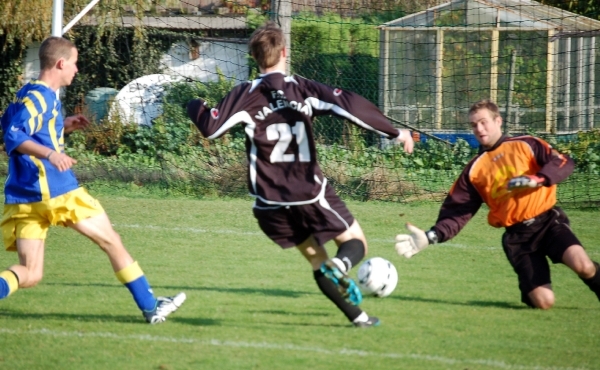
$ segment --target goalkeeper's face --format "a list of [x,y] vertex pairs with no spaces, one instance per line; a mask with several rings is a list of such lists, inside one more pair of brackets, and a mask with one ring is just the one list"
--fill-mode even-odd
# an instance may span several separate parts
[[501,125],[502,127],[502,118],[499,116],[494,117],[493,113],[487,109],[480,109],[480,110],[473,112],[469,117],[473,133],[480,145],[487,149],[493,147],[502,135]]

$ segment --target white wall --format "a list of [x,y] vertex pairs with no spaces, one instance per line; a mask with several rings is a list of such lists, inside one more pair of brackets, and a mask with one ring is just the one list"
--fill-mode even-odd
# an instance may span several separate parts
[[187,77],[205,82],[210,81],[216,81],[218,77],[217,68],[228,78],[240,82],[248,80],[247,46],[246,43],[239,43],[219,41],[198,41],[199,46],[198,49],[199,58],[192,60],[194,53],[189,45],[184,43],[174,44],[170,51],[163,57],[162,62],[164,66],[163,73],[168,74],[177,75],[183,77]]
[[[199,42],[199,59],[191,60],[190,46],[181,43],[173,45],[169,52],[163,56],[161,62],[163,66],[163,73],[176,76],[187,77],[205,82],[210,81],[216,81],[218,77],[217,68],[221,70],[226,77],[241,82],[248,79],[247,47],[246,43],[233,43],[220,41],[212,42]],[[24,63],[24,73],[23,84],[38,77],[40,70],[38,54],[40,43],[35,43],[28,47]]]
[[24,73],[22,83],[23,85],[33,79],[38,78],[40,71],[40,66],[38,54],[41,43],[38,42],[31,45],[27,48],[25,57],[24,62]]

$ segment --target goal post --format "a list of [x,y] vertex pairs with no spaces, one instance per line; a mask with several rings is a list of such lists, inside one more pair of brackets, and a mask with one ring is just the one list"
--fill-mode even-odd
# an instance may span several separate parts
[[91,0],[89,4],[79,13],[65,26],[63,28],[63,8],[64,0],[53,0],[52,30],[52,36],[58,36],[60,37],[70,30],[75,24],[97,4],[101,0]]

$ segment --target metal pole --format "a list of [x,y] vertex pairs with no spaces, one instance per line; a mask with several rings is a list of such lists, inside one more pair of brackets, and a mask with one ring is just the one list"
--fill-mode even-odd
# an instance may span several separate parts
[[62,29],[62,34],[64,34],[70,30],[83,16],[97,4],[100,0],[92,0],[80,13],[63,28]]
[[[63,9],[63,0],[53,0],[52,26],[51,35],[58,37],[62,37],[62,31]],[[61,90],[59,87],[56,91],[56,96],[60,101]]]
[[516,67],[516,51],[514,48],[512,51],[510,70],[509,75],[509,87],[507,93],[506,109],[504,129],[505,134],[509,133],[508,127],[508,123],[510,119],[511,108],[512,102],[512,95],[514,88],[514,78]]
[[63,0],[53,0],[53,4],[52,25],[52,36],[56,36],[61,37],[62,35],[63,7]]

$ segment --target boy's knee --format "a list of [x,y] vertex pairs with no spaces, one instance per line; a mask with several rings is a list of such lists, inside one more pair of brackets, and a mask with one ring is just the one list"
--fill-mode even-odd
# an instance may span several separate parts
[[94,240],[97,245],[106,253],[109,254],[116,250],[120,250],[120,249],[124,248],[119,234],[113,231],[104,235],[100,238]]
[[545,310],[552,308],[555,302],[555,298],[554,294],[552,290],[544,287],[538,287],[529,293],[528,296],[530,303],[527,303],[532,307],[540,309]]
[[19,287],[22,288],[30,288],[35,286],[39,284],[41,281],[43,277],[43,273],[35,272],[29,272],[27,275],[26,279],[20,280],[19,281]]

